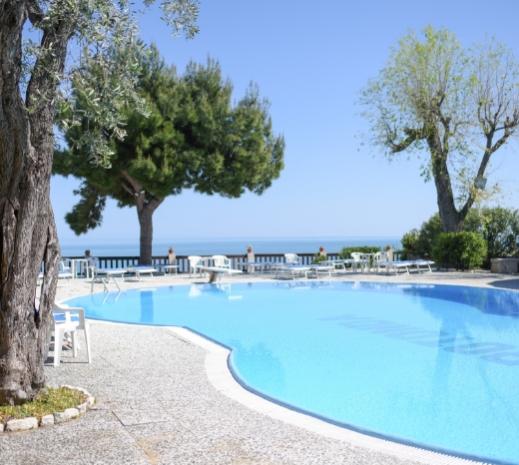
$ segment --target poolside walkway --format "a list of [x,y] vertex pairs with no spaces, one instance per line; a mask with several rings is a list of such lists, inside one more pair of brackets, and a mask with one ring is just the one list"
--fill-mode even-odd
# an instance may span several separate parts
[[[84,387],[97,397],[96,408],[78,420],[25,433],[0,434],[0,464],[19,465],[121,464],[182,465],[186,464],[215,465],[332,465],[336,464],[409,465],[419,463],[401,459],[344,441],[325,437],[254,411],[224,395],[211,384],[206,373],[206,350],[177,337],[170,329],[91,322],[93,361],[91,365],[66,357],[59,368],[47,367],[49,384],[70,384]],[[500,287],[518,287],[519,280],[507,277],[465,275],[461,278],[471,284],[488,285],[492,282]],[[89,292],[88,285],[78,281],[59,288],[60,298]],[[422,275],[418,277],[398,277],[407,281],[450,281],[452,276]],[[146,282],[124,284],[133,287],[171,283],[171,278],[157,278]],[[177,282],[186,282],[185,278],[172,278]],[[372,279],[358,276],[354,279]]]
[[48,369],[49,382],[79,385],[96,394],[97,402],[96,409],[77,421],[26,433],[0,435],[0,463],[12,465],[129,464],[175,465],[192,464],[208,465],[219,464],[247,465],[302,464],[381,464],[385,465],[411,463],[363,450],[341,442],[327,439],[254,412],[222,395],[209,383],[204,370],[205,351],[179,339],[166,329],[121,325],[116,326],[93,322],[91,328],[95,358],[91,365],[66,361],[59,369]]

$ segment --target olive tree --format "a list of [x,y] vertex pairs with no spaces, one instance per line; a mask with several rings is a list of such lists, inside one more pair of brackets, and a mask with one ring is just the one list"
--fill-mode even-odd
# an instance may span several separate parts
[[[125,137],[121,108],[133,101],[136,106],[142,103],[134,91],[139,49],[133,4],[126,0],[0,0],[0,404],[17,404],[33,398],[44,384],[43,362],[47,349],[52,306],[55,294],[60,253],[49,193],[54,147],[54,122],[64,113],[73,124],[74,98],[69,83],[73,81],[90,103],[85,114],[92,122],[92,127],[105,127],[104,133],[86,133],[80,142],[88,151],[91,162],[109,165],[111,139]],[[161,4],[164,19],[175,31],[193,35],[198,8],[197,0],[162,0]],[[89,74],[86,64],[96,62],[103,78]],[[42,266],[44,274],[38,303],[36,299],[37,277]]]
[[474,202],[492,192],[494,186],[487,186],[485,174],[494,153],[511,140],[519,127],[519,63],[507,48],[493,40],[468,49],[462,47],[452,32],[427,28],[422,38],[413,33],[402,38],[377,78],[366,87],[361,98],[376,144],[384,149],[389,156],[407,152],[423,155],[422,174],[425,178],[434,180],[440,217],[444,231],[458,231]]
[[[55,172],[66,176],[72,175],[82,180],[81,186],[76,192],[81,198],[65,219],[76,233],[80,234],[100,225],[107,196],[115,199],[121,207],[135,207],[140,225],[140,263],[148,265],[152,260],[153,214],[167,196],[180,194],[183,189],[191,188],[200,193],[238,197],[248,190],[260,195],[278,177],[283,166],[284,139],[274,135],[266,101],[261,99],[255,87],[251,87],[243,98],[232,104],[232,83],[223,79],[218,63],[210,59],[206,66],[189,63],[184,76],[178,76],[175,69],[164,64],[154,46],[149,53],[144,55],[137,90],[147,105],[148,115],[132,107],[127,110],[126,138],[114,141],[110,168],[93,167],[83,146],[78,146],[76,141],[81,140],[88,126],[86,121],[78,126],[71,126],[65,133],[68,149],[56,152],[54,163]],[[80,112],[87,102],[78,98],[76,110]]]

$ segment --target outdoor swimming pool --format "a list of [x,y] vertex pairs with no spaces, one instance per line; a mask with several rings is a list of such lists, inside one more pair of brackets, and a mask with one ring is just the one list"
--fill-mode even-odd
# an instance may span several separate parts
[[89,318],[140,324],[185,326],[231,348],[230,367],[241,383],[269,398],[339,424],[406,443],[498,463],[519,464],[519,292],[453,286],[332,282],[284,282],[245,284],[176,286],[127,291],[120,294],[99,294],[73,299],[67,303],[85,307]]

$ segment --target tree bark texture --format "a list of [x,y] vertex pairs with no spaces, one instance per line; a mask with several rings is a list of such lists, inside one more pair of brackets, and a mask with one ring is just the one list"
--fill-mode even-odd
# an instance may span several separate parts
[[153,214],[158,207],[165,199],[157,197],[143,188],[142,184],[129,174],[126,170],[122,172],[123,187],[130,195],[135,203],[140,227],[140,248],[139,265],[152,265],[153,222]]
[[[57,281],[57,273],[60,254],[55,224],[50,201],[50,181],[54,143],[53,135],[54,99],[48,97],[55,94],[57,82],[55,77],[63,68],[71,25],[62,23],[44,31],[41,45],[44,50],[52,50],[53,54],[37,60],[28,85],[25,102],[20,93],[20,77],[22,57],[22,31],[29,7],[24,1],[0,0],[0,404],[17,404],[33,398],[44,384],[43,362],[47,352],[52,309]],[[37,277],[43,265],[44,275],[40,290],[39,303],[36,303]]]
[[139,261],[141,265],[152,265],[152,253],[153,231],[153,224],[152,217],[155,210],[147,206],[138,209],[138,216],[140,227],[140,257]]
[[455,202],[447,160],[448,156],[444,148],[438,130],[435,128],[429,130],[427,140],[431,156],[431,166],[437,194],[437,202],[440,218],[445,232],[455,232],[461,229],[464,218],[456,208]]

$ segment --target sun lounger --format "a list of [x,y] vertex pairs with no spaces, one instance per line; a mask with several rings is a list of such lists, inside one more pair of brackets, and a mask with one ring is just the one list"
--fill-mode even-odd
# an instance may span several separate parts
[[227,267],[205,266],[201,266],[199,269],[204,272],[209,273],[209,282],[214,282],[219,277],[224,274],[232,275],[233,274],[241,274],[242,272],[241,270],[226,268]]
[[179,265],[167,264],[165,265],[161,265],[160,268],[162,272],[166,274],[173,273],[178,274],[179,270]]
[[150,266],[137,266],[135,267],[131,267],[127,269],[128,272],[134,274],[136,280],[140,281],[141,277],[141,275],[148,275],[152,277],[154,273],[158,273],[156,269]]
[[293,279],[300,276],[307,278],[309,274],[312,270],[311,266],[308,266],[296,264],[288,264],[284,263],[282,264],[278,264],[273,267],[275,274],[275,278],[289,278]]
[[219,278],[224,274],[232,275],[235,274],[241,274],[243,271],[231,268],[231,260],[225,256],[221,255],[215,255],[201,260],[201,263],[197,267],[200,271],[209,273],[209,282],[211,283],[215,281]]
[[316,277],[318,277],[320,272],[321,273],[326,274],[331,277],[333,272],[334,274],[336,270],[335,265],[331,264],[327,264],[323,262],[318,264],[310,265],[310,269],[315,273]]
[[285,253],[285,263],[277,263],[272,266],[272,270],[274,271],[274,277],[277,278],[293,279],[301,275],[307,279],[309,274],[312,270],[311,266],[301,265],[301,258],[297,254],[293,253]]
[[279,262],[269,261],[256,261],[252,262],[247,262],[244,264],[246,268],[248,273],[262,272],[266,272],[275,268],[275,266],[279,264]]
[[106,292],[109,292],[109,284],[113,282],[119,291],[121,291],[121,289],[117,278],[123,278],[128,271],[127,269],[96,269],[95,272],[96,276],[93,277],[91,281],[91,291],[93,291],[93,287],[95,282],[97,281],[102,283]]
[[419,271],[421,267],[425,267],[427,270],[431,272],[432,270],[432,265],[434,265],[434,261],[428,260],[420,259],[418,260],[413,260],[413,267],[414,265],[417,269]]
[[398,273],[400,270],[404,270],[408,274],[410,274],[410,270],[414,269],[418,272],[424,268],[427,271],[432,271],[431,266],[435,263],[432,261],[418,259],[420,260],[409,260],[387,261],[381,261],[377,263],[377,269],[379,270],[384,269],[388,272],[394,272]]

